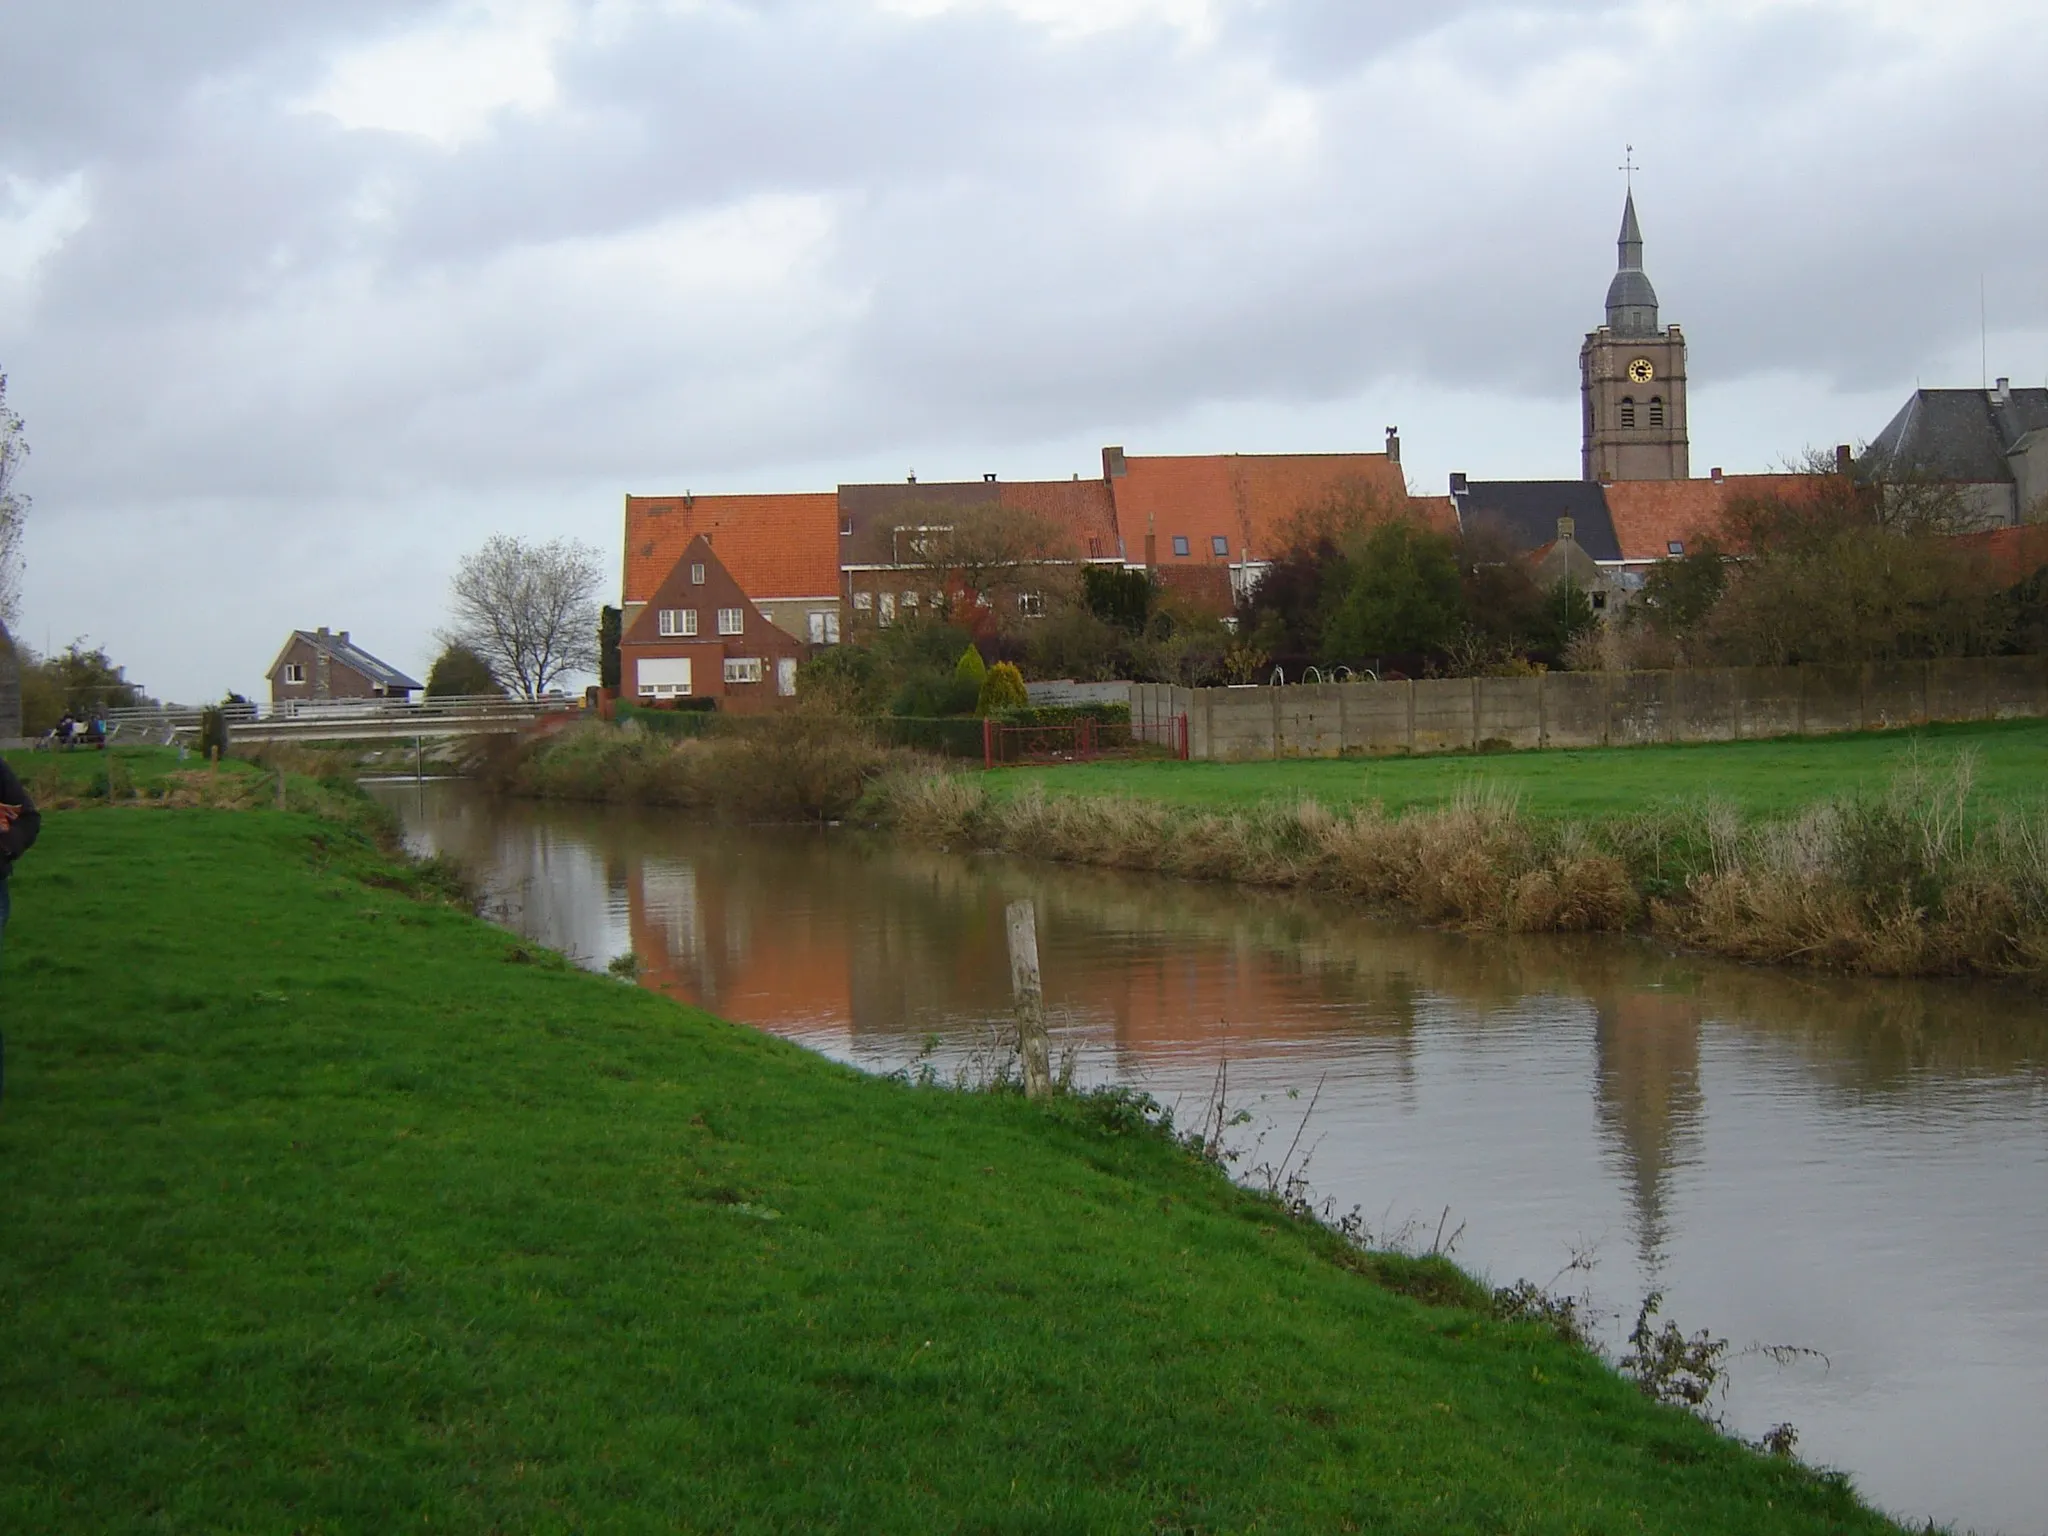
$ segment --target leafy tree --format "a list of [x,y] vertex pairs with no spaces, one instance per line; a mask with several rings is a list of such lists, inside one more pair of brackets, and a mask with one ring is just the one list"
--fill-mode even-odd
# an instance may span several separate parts
[[1598,617],[1587,594],[1572,577],[1567,577],[1550,588],[1543,598],[1540,629],[1531,648],[1541,652],[1545,660],[1555,663],[1561,660],[1575,639],[1592,631],[1598,623]]
[[1029,697],[1020,671],[1013,663],[1001,662],[990,669],[982,684],[975,712],[984,716],[1029,706]]
[[597,664],[597,589],[600,579],[599,551],[577,540],[557,539],[542,543],[502,534],[491,536],[479,550],[463,559],[452,582],[453,622],[441,637],[445,644],[464,644],[525,698],[536,698],[567,675],[594,670]]
[[1353,570],[1333,540],[1322,539],[1311,545],[1292,548],[1271,563],[1238,610],[1239,629],[1252,637],[1256,647],[1293,672],[1324,656],[1323,630],[1331,594],[1348,590]]
[[1030,630],[1027,647],[1030,674],[1040,678],[1070,678],[1082,681],[1105,681],[1132,676],[1133,633],[1103,618],[1083,604],[1063,605]]
[[871,715],[880,709],[885,693],[878,660],[871,650],[855,644],[838,644],[818,650],[798,668],[796,683],[799,706],[808,713],[838,715]]
[[21,572],[21,542],[24,521],[30,506],[30,497],[13,489],[16,476],[29,451],[22,419],[6,403],[6,376],[0,373],[0,625],[11,624],[17,618]]
[[1634,618],[1666,638],[1682,644],[1696,633],[1725,593],[1730,575],[1727,559],[1712,542],[1696,542],[1685,555],[1658,562],[1645,576],[1643,586],[1630,608]]
[[144,701],[143,689],[127,679],[123,668],[111,662],[103,647],[88,648],[83,638],[73,640],[65,650],[47,658],[35,658],[23,647],[21,651],[22,730],[34,736],[50,730],[65,713],[81,720],[111,709],[132,707]]
[[488,663],[472,649],[459,643],[448,644],[431,665],[424,692],[430,698],[502,695],[505,691],[494,675]]
[[1529,562],[1501,527],[1490,521],[1479,521],[1462,533],[1458,544],[1459,576],[1469,633],[1465,638],[1465,649],[1478,659],[1471,669],[1480,671],[1499,664],[1541,641],[1546,632],[1544,612],[1545,594],[1537,583]]
[[896,567],[919,573],[918,586],[940,594],[946,617],[1000,633],[1014,626],[1022,612],[1020,597],[1065,597],[1072,588],[1075,550],[1065,530],[1042,515],[1022,509],[979,503],[904,507],[884,526]]
[[1348,584],[1329,605],[1323,628],[1324,654],[1334,658],[1354,659],[1439,653],[1459,631],[1464,619],[1464,602],[1456,549],[1451,539],[1408,522],[1392,522],[1372,530],[1351,558]]
[[607,605],[600,609],[598,630],[599,682],[601,688],[615,690],[621,686],[622,674],[621,646],[623,614],[619,608]]
[[1121,566],[1089,565],[1082,571],[1082,603],[1085,611],[1101,622],[1135,635],[1143,632],[1151,615],[1155,594],[1151,573],[1143,570],[1132,570]]

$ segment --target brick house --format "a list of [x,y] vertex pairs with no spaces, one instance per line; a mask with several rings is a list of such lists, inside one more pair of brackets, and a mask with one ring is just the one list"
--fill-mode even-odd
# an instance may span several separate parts
[[714,552],[712,535],[700,533],[685,546],[679,558],[624,628],[620,643],[622,696],[646,703],[707,697],[719,700],[719,708],[736,713],[763,713],[787,706],[794,700],[796,667],[805,654],[805,644],[769,620]]
[[712,539],[724,566],[764,617],[797,639],[825,645],[839,640],[842,613],[838,548],[839,510],[836,496],[826,493],[651,496],[625,497],[625,556],[622,587],[623,629],[629,630],[698,535]]
[[272,705],[317,700],[390,698],[407,699],[424,686],[353,643],[347,630],[335,632],[323,627],[313,631],[294,630],[268,670]]

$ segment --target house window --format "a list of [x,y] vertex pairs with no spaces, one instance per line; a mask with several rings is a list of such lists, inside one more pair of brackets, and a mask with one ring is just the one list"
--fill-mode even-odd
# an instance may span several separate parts
[[900,603],[907,616],[912,615],[919,606],[919,594],[913,590],[909,590],[902,593]]
[[744,611],[739,608],[720,608],[717,612],[717,632],[723,636],[741,635],[744,630]]
[[640,697],[659,698],[687,696],[692,692],[692,661],[688,658],[640,658],[635,665],[636,692]]
[[1607,604],[1607,593],[1603,591],[1595,591],[1590,594],[1591,607],[1597,611],[1605,610]]
[[1018,595],[1018,606],[1021,614],[1026,617],[1042,617],[1045,612],[1045,597],[1040,593],[1024,593]]
[[658,633],[664,637],[690,637],[698,634],[698,617],[696,609],[661,609],[658,614]]
[[706,566],[702,563],[693,563],[690,568],[690,582],[695,585],[703,585],[706,580]]
[[1684,541],[1674,540],[1667,543],[1668,554],[1672,556],[1682,556],[1685,552]]
[[895,594],[883,592],[880,596],[878,612],[878,624],[886,626],[893,622],[895,615]]
[[1185,557],[1190,554],[1190,542],[1186,535],[1174,536],[1172,542],[1173,552],[1176,556]]
[[856,612],[870,612],[873,607],[873,593],[863,591],[853,595],[853,606]]
[[1620,425],[1624,428],[1634,428],[1636,424],[1636,412],[1635,403],[1632,397],[1623,397],[1620,403]]
[[809,641],[814,644],[837,644],[840,637],[840,616],[836,610],[816,610],[808,613],[807,618]]
[[725,658],[723,665],[723,680],[728,685],[761,683],[763,676],[763,661],[759,658]]
[[283,682],[288,685],[302,685],[306,681],[305,666],[301,663],[286,663],[283,669]]
[[1650,427],[1661,427],[1665,425],[1665,415],[1664,402],[1662,396],[1654,396],[1649,400],[1648,419]]
[[1214,535],[1211,540],[1213,554],[1220,557],[1228,557],[1228,540],[1226,536],[1220,535]]

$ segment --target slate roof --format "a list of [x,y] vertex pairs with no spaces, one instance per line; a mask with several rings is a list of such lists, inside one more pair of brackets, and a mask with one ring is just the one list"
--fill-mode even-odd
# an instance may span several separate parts
[[1503,530],[1517,552],[1535,553],[1557,539],[1559,516],[1572,516],[1576,541],[1595,561],[1620,561],[1623,556],[1600,483],[1581,480],[1554,481],[1469,481],[1464,493],[1452,493],[1462,529],[1491,524]]
[[2048,427],[2048,388],[2020,388],[2007,390],[2002,403],[1991,391],[1961,389],[1917,390],[1869,446],[1871,454],[1901,471],[1919,473],[1940,481],[1963,483],[2011,483],[2015,478],[2007,456],[2027,433]]
[[301,640],[316,648],[324,648],[332,660],[358,673],[374,685],[387,689],[420,691],[425,686],[343,637],[343,632],[331,631],[323,636],[317,631],[295,630],[273,663],[268,675],[274,676],[294,641]]
[[751,600],[834,597],[840,590],[837,497],[827,493],[626,497],[622,601],[629,605],[648,601],[698,533],[709,535],[720,560]]

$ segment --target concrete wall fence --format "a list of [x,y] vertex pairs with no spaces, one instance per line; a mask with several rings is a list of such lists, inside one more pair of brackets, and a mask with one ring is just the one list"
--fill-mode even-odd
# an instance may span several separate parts
[[1711,669],[1622,673],[1560,672],[1537,675],[1265,687],[1189,689],[1159,684],[1132,685],[1133,736],[1168,747],[1174,743],[1177,714],[1188,716],[1188,752],[1191,760],[1242,760],[1720,741],[1884,729],[1924,723],[2048,717],[2048,657],[2033,656],[1834,666]]

